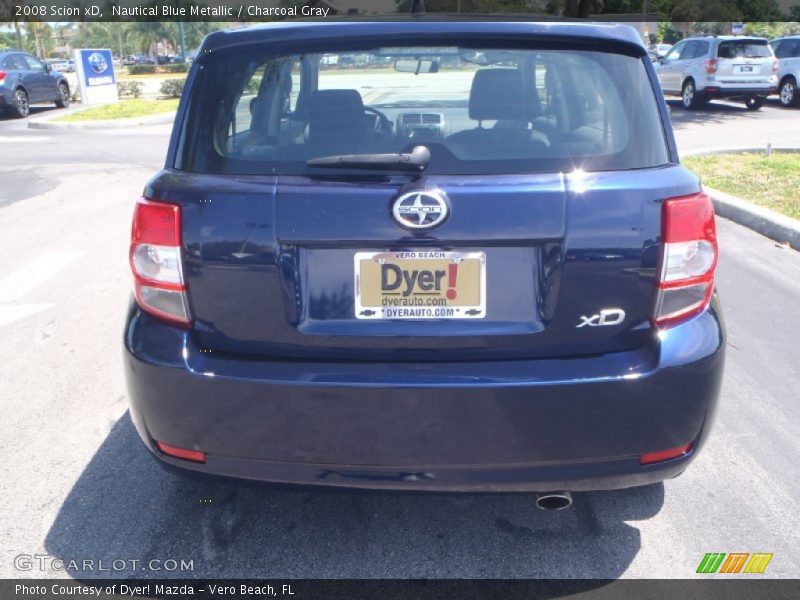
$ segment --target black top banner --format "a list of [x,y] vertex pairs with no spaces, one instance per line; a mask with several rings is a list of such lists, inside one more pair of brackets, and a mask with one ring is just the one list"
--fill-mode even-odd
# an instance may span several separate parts
[[309,0],[303,1],[281,0],[0,0],[0,23],[53,22],[124,22],[128,21],[249,23],[301,18],[324,19],[344,17],[354,19],[407,16],[425,14],[429,17],[464,17],[471,15],[490,17],[612,20],[621,21],[714,22],[767,22],[800,21],[800,0]]

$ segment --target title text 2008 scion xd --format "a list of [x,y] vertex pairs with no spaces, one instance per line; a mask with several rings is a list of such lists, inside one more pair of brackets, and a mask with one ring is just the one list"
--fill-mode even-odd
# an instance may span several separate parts
[[125,364],[133,419],[144,444],[167,468],[260,481],[401,490],[558,492],[562,507],[570,491],[625,488],[678,476],[696,456],[709,432],[723,370],[724,330],[713,282],[718,253],[713,210],[696,177],[680,165],[667,113],[650,61],[633,29],[620,25],[475,22],[284,23],[210,34],[188,76],[164,169],[151,180],[135,209],[130,254],[136,290],[124,330]]

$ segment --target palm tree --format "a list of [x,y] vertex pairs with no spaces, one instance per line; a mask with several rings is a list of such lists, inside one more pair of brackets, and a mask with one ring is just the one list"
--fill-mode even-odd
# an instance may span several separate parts
[[126,23],[112,22],[95,22],[87,24],[87,29],[89,32],[88,38],[90,45],[97,47],[109,48],[119,53],[120,58],[126,54],[125,49],[127,44],[130,31],[130,25]]
[[18,49],[23,50],[23,39],[20,25],[16,17],[16,5],[10,2],[0,2],[0,23],[5,24],[13,25],[15,32]]
[[49,54],[47,50],[47,43],[50,39],[52,35],[52,30],[49,24],[39,21],[32,21],[27,23],[26,28],[27,32],[33,35],[35,44],[35,54],[41,58],[46,58]]
[[131,24],[131,34],[132,42],[143,52],[152,57],[152,50],[161,38],[165,37],[163,23],[159,22],[136,22]]

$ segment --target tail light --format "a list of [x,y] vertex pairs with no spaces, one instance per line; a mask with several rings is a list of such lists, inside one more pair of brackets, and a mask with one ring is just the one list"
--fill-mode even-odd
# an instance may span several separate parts
[[702,193],[669,199],[663,203],[662,224],[663,253],[653,320],[656,327],[664,327],[703,311],[709,304],[713,293],[714,277],[718,254],[713,206],[710,197]]
[[715,74],[718,67],[718,63],[717,59],[706,59],[704,65],[705,63],[705,69],[707,74]]
[[156,316],[177,324],[188,325],[190,321],[181,261],[181,211],[179,205],[152,201],[142,198],[137,204],[134,212],[130,250],[130,262],[134,277],[134,289],[137,302],[142,309]]
[[772,72],[777,75],[779,70],[779,61],[777,60],[773,60],[772,67]]
[[6,72],[1,70],[0,71],[0,82],[1,84],[4,80],[6,76]]

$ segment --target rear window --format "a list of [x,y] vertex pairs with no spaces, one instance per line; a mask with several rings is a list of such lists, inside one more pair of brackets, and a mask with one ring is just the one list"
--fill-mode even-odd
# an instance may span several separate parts
[[770,48],[766,40],[734,40],[721,42],[718,49],[718,58],[730,59],[743,58],[766,58],[772,56]]
[[202,59],[190,96],[176,167],[187,171],[240,174],[316,174],[322,169],[306,165],[309,159],[338,155],[406,152],[423,143],[432,153],[427,173],[492,174],[571,170],[620,170],[657,166],[669,162],[666,142],[655,96],[642,59],[620,54],[579,50],[432,47],[387,47],[318,53],[274,54],[251,47],[211,53]]

